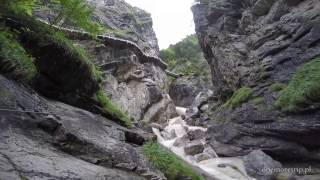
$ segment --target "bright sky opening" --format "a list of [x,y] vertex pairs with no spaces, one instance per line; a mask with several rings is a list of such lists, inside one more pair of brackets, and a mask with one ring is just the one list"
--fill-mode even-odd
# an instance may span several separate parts
[[195,33],[193,17],[191,10],[191,6],[194,0],[124,0],[133,6],[135,6],[145,10],[150,13],[151,13],[153,21],[153,27],[156,33],[159,43],[160,49],[168,48],[170,44],[174,44],[180,41],[188,35]]

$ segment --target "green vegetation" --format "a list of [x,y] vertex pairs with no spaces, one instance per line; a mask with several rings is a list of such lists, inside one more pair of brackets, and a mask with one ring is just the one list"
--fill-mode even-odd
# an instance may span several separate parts
[[194,170],[173,154],[161,148],[159,144],[153,142],[149,142],[143,146],[143,152],[147,159],[153,163],[155,167],[162,171],[169,180],[174,180],[178,179],[182,177],[187,177],[192,179],[193,180],[204,180],[204,178],[198,175],[197,174]]
[[256,105],[262,104],[264,102],[264,98],[262,97],[258,97],[254,98],[250,101]]
[[27,177],[20,175],[21,180],[29,180]]
[[243,87],[239,89],[233,94],[233,96],[222,106],[224,107],[233,108],[237,107],[243,103],[247,102],[251,97],[252,95],[252,89],[247,87]]
[[132,123],[128,116],[112,103],[110,99],[104,94],[102,90],[100,90],[96,93],[96,97],[98,101],[101,105],[105,111],[113,117],[119,120],[120,120],[121,124],[126,126],[127,127],[132,127]]
[[276,106],[283,111],[288,112],[292,112],[308,106],[314,103],[320,102],[320,58],[317,58],[308,63],[305,64],[300,67],[290,81],[287,87],[281,91],[279,98],[276,102]]
[[203,77],[205,81],[209,80],[210,73],[209,69],[198,42],[196,35],[192,35],[188,36],[180,42],[174,45],[170,45],[170,47],[161,51],[161,58],[168,63],[168,69],[175,72],[179,74],[182,74],[186,76],[196,76]]
[[[55,7],[56,8],[51,8],[57,15],[51,23],[52,24],[62,26],[71,26],[80,28],[85,30],[91,33],[96,35],[97,34],[103,30],[101,26],[96,23],[92,21],[92,15],[93,9],[87,5],[86,1],[84,0],[51,0],[50,3],[51,7]],[[55,6],[52,5],[55,4]]]
[[269,87],[269,91],[274,92],[278,92],[282,90],[286,87],[286,85],[282,83],[275,83],[270,86]]
[[36,67],[33,63],[33,59],[18,42],[15,38],[13,33],[9,31],[1,30],[0,28],[0,72],[7,73],[12,73],[14,76],[27,81],[31,81],[35,75],[37,71]]
[[31,15],[33,11],[33,9],[36,3],[36,0],[0,0],[1,7],[0,10],[0,16],[10,14],[23,15],[21,16],[27,15]]
[[95,65],[90,59],[84,49],[78,46],[75,46],[72,41],[65,37],[64,33],[62,32],[55,31],[49,26],[44,24],[37,21],[32,18],[22,18],[22,19],[26,27],[28,27],[28,30],[22,33],[25,36],[29,38],[35,38],[38,43],[39,48],[40,47],[44,47],[51,44],[55,44],[55,45],[64,49],[66,54],[76,61],[79,61],[81,65],[83,65],[88,66],[93,80],[100,81],[102,80],[102,75],[101,73]]
[[100,32],[104,29],[98,24],[92,21],[92,15],[93,9],[87,5],[86,0],[9,0],[0,0],[1,7],[0,10],[0,16],[13,16],[11,15],[20,16],[31,16],[35,8],[42,9],[49,9],[54,12],[50,13],[56,15],[50,24],[52,25],[67,26],[71,26],[83,29],[95,35]]

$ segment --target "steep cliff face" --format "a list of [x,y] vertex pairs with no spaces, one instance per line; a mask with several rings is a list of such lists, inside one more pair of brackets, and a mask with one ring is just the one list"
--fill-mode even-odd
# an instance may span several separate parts
[[81,45],[87,49],[87,50],[92,56],[95,63],[100,65],[100,68],[103,72],[105,79],[103,83],[105,92],[110,98],[117,105],[132,118],[132,120],[141,126],[146,125],[150,122],[165,123],[167,119],[174,117],[176,115],[175,111],[175,107],[168,94],[167,89],[167,77],[163,68],[162,68],[155,63],[150,62],[144,63],[129,49],[118,49],[118,48],[102,44],[92,41],[76,41]]
[[[147,62],[142,59],[132,49],[124,47],[120,49],[111,45],[102,45],[98,43],[80,41],[88,51],[94,57],[96,64],[99,64],[106,78],[104,82],[106,92],[112,100],[116,104],[124,111],[137,123],[141,125],[151,122],[165,123],[167,119],[175,116],[175,108],[167,92],[167,78],[164,67],[160,66],[153,62]],[[156,36],[152,27],[152,20],[150,14],[138,8],[133,7],[122,0],[96,0],[87,2],[95,7],[94,15],[96,20],[107,28],[112,30],[111,32],[119,38],[125,39],[137,44],[138,46],[146,55],[155,56],[159,56],[159,50]]]
[[145,52],[152,55],[159,55],[159,51],[158,42],[155,34],[152,27],[153,24],[151,16],[149,13],[141,9],[134,7],[127,3],[123,0],[87,0],[89,4],[95,7],[94,18],[95,20],[106,27],[111,29],[115,36],[121,37],[132,41],[138,44],[143,50]]
[[[312,72],[311,68],[307,71],[304,65],[309,62],[313,64],[320,55],[320,2],[316,0],[259,0],[249,1],[227,0],[202,0],[192,7],[199,41],[212,72],[214,90],[219,102],[211,106],[210,114],[212,121],[209,129],[211,145],[222,155],[231,156],[244,155],[255,149],[261,149],[278,159],[307,159],[320,160],[318,153],[320,146],[317,140],[320,134],[319,121],[319,109],[317,96],[302,94],[308,98],[293,107],[302,107],[289,111],[283,111],[280,98],[286,94],[299,77],[318,77],[317,74],[305,73],[305,71]],[[302,89],[296,88],[290,94],[298,94]],[[313,88],[309,83],[303,88],[308,89]],[[286,100],[291,102],[295,96]],[[278,92],[284,88],[284,92]]]
[[[7,39],[11,41],[0,43],[0,112],[0,179],[121,179],[125,180],[140,179],[166,179],[161,172],[148,162],[142,152],[142,145],[146,142],[155,138],[152,134],[139,128],[144,127],[150,122],[164,123],[170,118],[176,114],[174,105],[166,91],[167,87],[167,82],[165,71],[166,65],[161,62],[158,56],[159,51],[155,34],[152,29],[152,21],[149,14],[141,10],[132,7],[123,1],[87,1],[96,7],[95,18],[111,31],[107,36],[100,35],[93,39],[88,33],[74,30],[70,27],[49,26],[45,23],[31,18],[18,17],[12,18],[1,18],[1,25],[0,34],[2,39]],[[12,45],[12,41],[23,56],[35,74],[29,84],[21,84],[21,71],[19,76],[12,75],[17,67],[24,68],[18,63],[5,64],[12,61],[11,57],[21,60]],[[118,111],[114,104],[129,116],[136,126],[130,129],[123,126],[106,108],[98,97],[100,90],[112,100],[111,104],[107,98],[103,99],[110,109]],[[46,20],[50,20],[50,13],[38,11],[36,14]],[[58,32],[66,33],[67,38]],[[81,49],[77,46],[82,46],[85,50]]]
[[215,90],[223,97],[227,97],[238,88],[242,86],[253,86],[275,82],[287,82],[298,66],[313,59],[319,55],[319,3],[316,1],[278,1],[270,0],[248,1],[234,1],[230,0],[218,1],[210,0],[201,2],[193,8],[195,19],[197,34],[208,61],[211,65]]

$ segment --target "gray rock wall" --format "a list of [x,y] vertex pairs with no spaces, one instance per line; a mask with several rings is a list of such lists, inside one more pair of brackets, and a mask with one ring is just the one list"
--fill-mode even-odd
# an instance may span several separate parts
[[212,70],[213,82],[216,91],[223,99],[231,96],[233,91],[242,86],[264,86],[269,83],[275,82],[287,82],[298,66],[320,55],[320,48],[319,41],[320,37],[319,14],[320,3],[315,0],[260,0],[248,1],[226,0],[219,1],[213,0],[201,0],[200,4],[193,6],[194,17],[198,37],[203,50]]
[[143,126],[150,122],[166,123],[168,119],[176,116],[175,107],[171,99],[168,94],[167,76],[164,69],[154,63],[142,63],[136,55],[130,49],[120,49],[116,47],[108,46],[92,41],[77,41],[77,43],[83,46],[92,56],[96,64],[100,65],[102,71],[103,71],[105,79],[103,84],[105,92],[115,104],[125,112],[139,125]]
[[[206,58],[211,68],[213,80],[213,90],[219,99],[209,109],[207,113],[211,119],[208,132],[209,142],[220,155],[229,156],[245,155],[256,149],[261,149],[278,160],[300,160],[307,161],[320,159],[317,154],[319,147],[318,138],[320,133],[319,122],[319,109],[315,109],[302,113],[283,114],[273,106],[280,93],[271,91],[268,87],[275,83],[282,83],[287,84],[299,66],[320,56],[320,2],[316,0],[257,0],[249,1],[227,0],[202,0],[192,8],[198,37]],[[258,103],[253,100],[234,108],[219,108],[233,93],[237,89],[246,86],[252,88],[254,97],[260,97],[262,101]]]
[[89,4],[95,7],[94,16],[94,20],[98,22],[108,28],[115,30],[116,33],[124,38],[132,41],[138,44],[143,51],[148,54],[158,56],[159,52],[158,42],[154,31],[152,27],[153,24],[151,16],[149,13],[136,7],[132,7],[131,5],[127,3],[123,0],[87,0]]
[[154,178],[159,179],[165,179],[161,173],[153,168],[144,158],[139,148],[140,143],[134,142],[129,138],[128,134],[142,137],[139,133],[122,127],[109,120],[81,109],[77,108],[58,102],[48,100],[29,89],[19,84],[0,76],[0,168],[0,178],[6,180],[35,179],[59,179],[63,180],[72,179],[117,179],[121,180],[146,179]]

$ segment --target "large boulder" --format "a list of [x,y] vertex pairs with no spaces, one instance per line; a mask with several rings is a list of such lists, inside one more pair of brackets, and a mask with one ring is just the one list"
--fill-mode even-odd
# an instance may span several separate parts
[[199,140],[205,137],[206,133],[204,130],[200,129],[195,129],[193,130],[189,130],[187,133],[188,136],[191,141],[195,140]]
[[191,106],[194,100],[196,95],[194,91],[193,87],[187,84],[171,84],[169,92],[169,94],[173,101],[176,106],[184,107],[188,107]]
[[202,153],[204,149],[204,145],[199,141],[195,141],[197,142],[191,142],[187,144],[184,148],[185,153],[188,155],[194,155]]
[[243,158],[245,168],[248,174],[249,175],[257,179],[262,180],[271,180],[275,179],[275,178],[282,167],[281,163],[272,159],[270,156],[266,155],[263,151],[259,150],[256,150],[247,155]]

